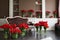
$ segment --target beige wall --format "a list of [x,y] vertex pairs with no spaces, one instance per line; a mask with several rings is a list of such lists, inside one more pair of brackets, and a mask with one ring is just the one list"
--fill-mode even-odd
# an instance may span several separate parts
[[23,9],[27,10],[31,9],[35,10],[35,0],[21,0],[19,1],[20,5],[19,3],[20,7],[19,5],[21,11],[22,8]]

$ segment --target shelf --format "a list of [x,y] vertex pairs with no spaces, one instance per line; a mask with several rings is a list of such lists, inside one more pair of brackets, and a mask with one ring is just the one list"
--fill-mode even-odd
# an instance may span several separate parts
[[14,3],[14,5],[19,5],[19,3]]
[[20,12],[18,11],[13,11],[16,12]]
[[13,0],[13,12],[14,16],[19,15],[19,0]]

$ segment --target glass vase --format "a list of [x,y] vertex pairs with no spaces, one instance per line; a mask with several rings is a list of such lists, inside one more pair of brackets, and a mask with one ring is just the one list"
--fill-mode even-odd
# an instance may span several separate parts
[[44,33],[46,33],[46,28],[44,26]]
[[4,32],[4,38],[7,39],[8,37],[8,32]]
[[23,29],[21,35],[22,37],[26,36],[26,29]]
[[36,32],[38,32],[38,27],[36,27]]
[[49,14],[50,13],[46,13],[46,18],[48,18]]
[[14,39],[17,39],[18,37],[18,33],[15,33],[10,36]]
[[32,17],[32,13],[30,11],[29,13],[29,17]]
[[42,27],[43,26],[38,27],[40,28],[40,32],[41,34]]
[[10,29],[4,29],[3,33],[4,31],[4,38],[7,39],[8,38],[9,30]]
[[57,17],[55,13],[54,16],[55,19]]

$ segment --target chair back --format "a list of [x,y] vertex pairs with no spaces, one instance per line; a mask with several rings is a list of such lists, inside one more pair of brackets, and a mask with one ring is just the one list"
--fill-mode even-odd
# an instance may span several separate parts
[[27,23],[28,19],[26,18],[14,17],[10,18],[12,17],[7,17],[7,20],[9,24],[16,24],[17,25],[21,23]]

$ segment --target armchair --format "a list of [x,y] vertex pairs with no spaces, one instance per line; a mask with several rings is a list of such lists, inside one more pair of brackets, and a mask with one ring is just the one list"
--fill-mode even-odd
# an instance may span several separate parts
[[56,33],[60,33],[60,16],[58,19],[58,23],[55,24],[55,31]]

